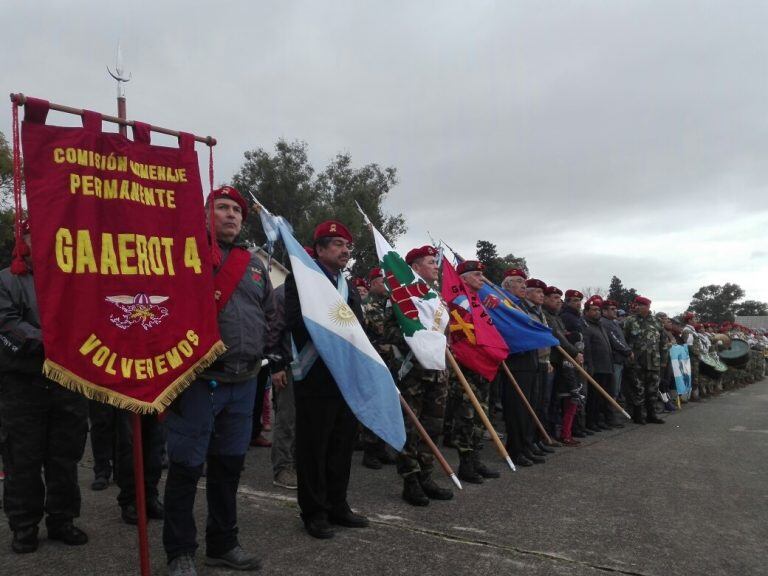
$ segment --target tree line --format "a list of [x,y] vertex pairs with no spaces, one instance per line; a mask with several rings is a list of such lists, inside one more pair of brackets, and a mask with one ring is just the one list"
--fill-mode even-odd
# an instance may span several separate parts
[[[292,224],[296,238],[304,244],[311,244],[314,226],[319,222],[328,219],[340,220],[348,226],[355,239],[350,274],[364,277],[378,262],[371,234],[365,227],[355,205],[359,203],[379,231],[393,244],[408,229],[403,214],[389,214],[384,207],[384,201],[398,182],[396,167],[385,167],[372,163],[356,168],[349,153],[339,153],[323,168],[317,171],[310,161],[308,143],[301,141],[288,141],[280,139],[271,150],[259,148],[244,152],[244,161],[231,183],[248,198],[251,193],[274,214],[284,216]],[[696,312],[703,321],[733,321],[736,316],[768,315],[768,304],[753,300],[744,300],[745,291],[736,284],[702,286],[693,296],[687,310]],[[12,185],[13,177],[12,151],[5,136],[0,132],[0,269],[10,265],[13,246],[13,230],[14,214]],[[460,255],[466,258],[475,257],[486,266],[485,275],[494,283],[501,283],[505,269],[518,268],[529,274],[526,258],[511,253],[500,256],[496,244],[487,240],[477,240],[476,255]],[[607,292],[599,287],[586,287],[582,290],[586,295],[598,294],[616,301],[621,309],[628,310],[631,302],[638,294],[635,288],[625,288],[619,276],[612,276]],[[265,246],[266,239],[257,214],[252,213],[244,224],[241,239],[255,246]],[[287,264],[287,258],[279,244],[274,257]]]

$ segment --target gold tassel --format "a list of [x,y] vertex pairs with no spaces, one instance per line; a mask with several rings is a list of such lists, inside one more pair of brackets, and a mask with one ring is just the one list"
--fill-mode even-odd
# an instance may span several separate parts
[[62,366],[50,360],[46,359],[43,366],[43,375],[70,390],[83,395],[89,399],[141,414],[156,414],[165,411],[176,398],[194,381],[196,377],[216,360],[226,349],[224,343],[219,339],[204,356],[166,387],[160,395],[152,402],[141,401],[90,382],[76,375]]

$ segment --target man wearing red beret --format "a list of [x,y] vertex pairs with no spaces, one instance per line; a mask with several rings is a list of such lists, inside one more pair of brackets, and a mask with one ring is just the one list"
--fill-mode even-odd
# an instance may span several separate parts
[[[392,307],[388,307],[385,324],[385,340],[392,348],[390,368],[401,394],[417,416],[432,440],[437,444],[442,433],[448,393],[448,370],[428,370],[421,366],[411,352],[396,318]],[[433,478],[434,456],[409,419],[405,419],[406,431],[406,442],[404,448],[396,457],[398,474],[403,478],[402,499],[413,506],[428,506],[431,500],[450,500],[454,496],[452,491],[437,484]],[[437,262],[437,251],[433,246],[425,245],[408,251],[405,259],[415,273],[431,287],[436,287],[439,276],[439,268]]]
[[[166,419],[169,466],[165,489],[165,511],[163,539],[171,576],[190,576],[196,574],[193,560],[197,545],[194,506],[197,483],[206,464],[206,493],[208,505],[208,518],[206,528],[206,564],[244,570],[258,570],[261,564],[255,556],[244,551],[238,540],[236,493],[251,435],[258,374],[262,367],[262,358],[280,356],[270,330],[276,320],[272,288],[268,272],[261,261],[237,241],[248,206],[236,189],[226,186],[211,192],[205,205],[212,209],[208,225],[222,255],[221,263],[214,269],[214,281],[217,292],[218,326],[227,351],[193,381],[176,400]],[[284,367],[269,359],[275,385],[280,386],[286,379]]]
[[[537,350],[538,358],[538,366],[537,375],[529,400],[542,424],[551,429],[547,408],[550,401],[554,379],[554,371],[550,363],[550,347]],[[528,278],[525,283],[526,287],[525,296],[522,301],[523,307],[532,319],[548,326],[542,307],[544,300],[544,291],[547,287],[546,283],[536,278]],[[528,443],[530,449],[536,456],[538,451],[544,454],[555,452],[550,446],[545,446],[536,428],[531,427]]]
[[[532,420],[521,398],[509,382],[501,381],[501,398],[507,436],[506,447],[515,465],[526,467],[538,463],[544,463],[543,452],[536,448],[534,452],[530,445],[530,441],[534,434]],[[526,352],[510,354],[506,361],[509,368],[526,398],[530,398],[537,378],[539,368],[538,351],[532,350]],[[510,299],[521,307],[526,294],[526,285],[527,275],[523,269],[510,269],[505,272],[502,287],[510,295]]]
[[353,283],[358,292],[360,296],[361,300],[365,300],[367,297],[369,292],[368,288],[368,284],[365,278],[355,277],[353,279]]
[[[665,336],[661,324],[650,312],[651,299],[639,295],[634,299],[635,313],[626,320],[623,327],[626,340],[634,355],[625,368],[625,375],[631,394],[629,400],[633,403],[632,420],[638,424],[665,422],[656,415],[655,405],[659,384],[662,355],[665,351]],[[646,410],[646,418],[643,417],[643,403]]]
[[[584,362],[586,370],[602,388],[610,393],[612,386],[613,370],[612,349],[609,336],[600,322],[603,302],[602,298],[598,296],[593,296],[585,302],[583,317],[584,353]],[[609,429],[615,425],[613,414],[609,406],[601,394],[592,392],[587,397],[586,414],[586,428],[595,432]]]
[[622,328],[617,319],[618,304],[615,300],[604,300],[601,311],[602,315],[600,322],[608,335],[611,342],[612,351],[613,373],[613,379],[612,388],[610,392],[614,399],[618,399],[621,392],[621,385],[624,366],[633,354],[626,341]]
[[696,313],[689,311],[683,314],[683,320],[686,324],[682,331],[683,344],[687,346],[689,352],[691,369],[691,393],[690,400],[696,402],[705,394],[705,390],[700,384],[699,366],[701,354],[707,351],[704,347],[698,332],[694,326],[696,322]]
[[[384,341],[385,329],[385,318],[388,299],[387,291],[381,268],[375,267],[367,274],[367,297],[360,293],[363,300],[363,311],[366,322],[366,332],[375,349],[387,364],[391,363],[391,347]],[[381,469],[384,464],[394,464],[395,460],[388,451],[385,442],[364,426],[362,433],[363,453],[362,464],[368,468],[376,470]]]
[[[564,294],[565,300],[560,316],[566,329],[566,334],[576,347],[583,351],[584,349],[583,327],[581,311],[584,296],[579,290],[573,289],[567,289]],[[584,406],[581,406],[574,423],[573,429],[573,436],[580,438],[594,434],[594,432],[585,427],[585,419]],[[589,394],[594,392],[585,384],[581,393],[588,399]]]
[[[456,378],[451,378],[450,392],[453,415],[453,424],[452,437],[460,457],[458,478],[471,483],[481,483],[487,478],[498,478],[501,473],[488,467],[480,458],[481,442],[485,429],[481,418]],[[467,260],[460,262],[456,269],[468,291],[476,293],[484,284],[484,264],[476,260]],[[464,366],[464,375],[482,408],[488,416],[488,403],[491,383],[483,377]]]
[[[357,429],[357,420],[344,399],[330,371],[321,357],[310,362],[302,379],[295,376],[294,389],[296,412],[296,429],[295,444],[297,469],[298,501],[304,526],[311,536],[322,539],[332,538],[335,534],[332,525],[360,528],[370,525],[368,519],[352,511],[347,501],[347,494],[352,456]],[[313,237],[317,263],[328,279],[342,294],[346,294],[348,304],[361,324],[365,325],[360,296],[351,282],[344,277],[343,272],[350,260],[353,238],[348,229],[340,222],[331,220],[319,224],[315,229]],[[291,333],[300,357],[311,338],[304,322],[294,275],[289,275],[286,281],[285,324]]]
[[[572,363],[564,358],[562,354],[557,348],[553,347],[550,356],[550,360],[554,369],[554,387],[553,394],[561,405],[554,408],[561,407],[560,430],[559,440],[566,446],[572,447],[577,446],[581,443],[572,438],[572,427],[577,410],[583,402],[583,385]],[[544,303],[543,307],[545,316],[554,336],[559,340],[560,346],[574,359],[578,362],[584,362],[582,353],[569,338],[562,320],[559,314],[561,310],[563,292],[555,286],[549,286],[544,291]],[[556,434],[556,417],[551,418],[552,434]],[[553,415],[558,412],[554,409]]]

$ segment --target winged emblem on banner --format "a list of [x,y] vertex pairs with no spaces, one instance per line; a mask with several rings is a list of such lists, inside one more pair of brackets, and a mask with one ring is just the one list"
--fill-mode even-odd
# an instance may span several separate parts
[[168,314],[168,308],[159,305],[170,299],[166,296],[148,295],[144,293],[139,293],[133,296],[125,295],[106,296],[105,300],[113,304],[120,310],[121,314],[110,314],[110,321],[119,328],[125,330],[134,325],[139,324],[144,330],[148,330],[160,324]]

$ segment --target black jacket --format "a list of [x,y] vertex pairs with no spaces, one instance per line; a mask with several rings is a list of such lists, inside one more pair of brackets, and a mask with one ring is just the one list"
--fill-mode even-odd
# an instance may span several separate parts
[[[299,396],[341,396],[340,391],[331,373],[322,358],[318,358],[308,372],[303,380],[294,382],[294,395]],[[295,278],[292,273],[285,281],[285,315],[286,327],[291,333],[297,350],[301,351],[306,344],[311,339],[303,320]],[[349,280],[346,280],[348,289],[347,303],[363,327],[365,322],[359,293]],[[329,282],[333,283],[327,272]],[[321,270],[325,271],[322,266]]]
[[7,268],[0,271],[0,372],[41,373],[44,360],[44,356],[38,306],[34,286],[33,274],[15,275]]
[[600,319],[592,320],[585,317],[582,322],[585,347],[584,348],[584,363],[587,371],[591,374],[612,374],[613,370],[612,350],[608,336],[601,324]]
[[631,349],[627,343],[622,329],[616,320],[609,320],[608,318],[602,317],[599,321],[608,335],[611,345],[612,351],[612,359],[614,364],[626,364],[631,353]]

